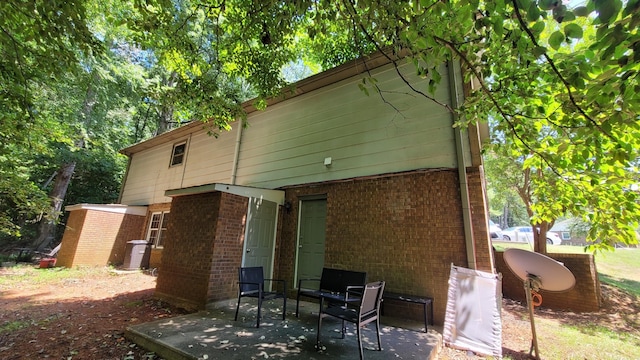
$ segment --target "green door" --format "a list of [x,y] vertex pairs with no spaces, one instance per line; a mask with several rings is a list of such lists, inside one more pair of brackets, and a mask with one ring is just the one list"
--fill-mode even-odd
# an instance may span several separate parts
[[316,278],[320,278],[324,264],[326,221],[326,211],[327,213],[326,199],[314,199],[312,200],[302,200],[300,213],[297,255],[297,272],[296,287],[297,285],[297,279]]

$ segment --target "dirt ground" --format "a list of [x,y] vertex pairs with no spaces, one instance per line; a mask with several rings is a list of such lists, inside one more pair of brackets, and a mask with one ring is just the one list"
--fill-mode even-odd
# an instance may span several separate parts
[[[32,284],[27,281],[12,281],[10,286],[0,286],[0,359],[117,359],[121,360],[148,359],[157,359],[154,355],[124,339],[124,331],[127,326],[182,314],[186,312],[153,299],[153,293],[156,277],[140,272],[119,274],[103,269],[94,269],[83,273],[81,277],[57,279],[38,284]],[[20,267],[12,268],[0,268],[0,276],[20,277]]]
[[[16,279],[11,281],[0,281],[0,359],[91,359],[150,360],[159,358],[124,338],[125,328],[130,325],[183,314],[184,311],[154,299],[153,294],[156,278],[143,272],[117,273],[108,269],[92,269],[72,278],[54,278],[45,282],[35,284],[22,276],[26,269],[19,267],[0,268],[0,277]],[[505,299],[502,308],[503,340],[503,355],[516,360],[528,358],[527,353],[530,343],[530,324],[526,315],[526,310],[520,303]],[[622,306],[637,313],[640,309],[640,305],[625,295],[605,286],[603,290],[606,299],[603,311],[596,314],[577,314],[541,309],[537,310],[536,316],[552,318],[570,318],[572,322],[592,322],[608,324],[617,331],[624,331],[629,324],[622,320],[618,310]],[[440,353],[440,359],[482,359],[464,351],[446,348]],[[39,271],[56,271],[51,269]]]

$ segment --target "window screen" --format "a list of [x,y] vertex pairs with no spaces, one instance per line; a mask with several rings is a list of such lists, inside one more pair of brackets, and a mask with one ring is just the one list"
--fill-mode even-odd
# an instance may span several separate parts
[[148,234],[147,238],[148,242],[152,243],[154,247],[159,248],[163,248],[164,236],[166,232],[169,215],[169,212],[160,212],[158,213],[153,213],[150,221]]
[[186,143],[184,142],[179,144],[175,144],[173,149],[171,161],[170,166],[174,166],[179,165],[183,163],[186,149]]

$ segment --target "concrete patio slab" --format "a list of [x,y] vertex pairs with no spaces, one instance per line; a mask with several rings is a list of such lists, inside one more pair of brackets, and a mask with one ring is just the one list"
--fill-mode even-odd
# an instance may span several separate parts
[[[125,333],[128,339],[168,360],[205,359],[273,359],[292,358],[315,359],[358,359],[359,353],[355,327],[347,323],[347,333],[344,339],[340,338],[341,321],[327,317],[323,320],[320,349],[316,349],[318,303],[301,302],[300,318],[296,318],[294,311],[288,310],[286,320],[281,319],[281,301],[276,300],[263,303],[263,315],[260,328],[255,328],[256,304],[250,300],[241,305],[238,321],[234,321],[235,309],[235,300],[213,304],[209,310],[129,327]],[[377,351],[375,325],[368,324],[362,331],[365,360],[396,359],[436,359],[442,344],[442,334],[431,326],[426,334],[420,322],[388,317],[383,317],[381,331],[382,351]],[[294,309],[295,305],[290,301],[288,309]]]

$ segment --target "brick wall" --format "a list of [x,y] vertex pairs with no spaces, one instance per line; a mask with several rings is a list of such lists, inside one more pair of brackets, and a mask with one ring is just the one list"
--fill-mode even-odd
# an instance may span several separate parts
[[240,264],[242,253],[242,234],[244,234],[244,217],[247,207],[247,199],[238,196],[216,192],[191,195],[175,197],[172,202],[170,219],[167,225],[167,237],[164,244],[162,259],[156,286],[156,296],[186,309],[203,309],[208,301],[222,298],[226,299],[236,296],[237,268]]
[[489,229],[487,227],[489,219],[489,214],[486,191],[484,184],[484,174],[482,166],[474,168],[467,168],[467,179],[469,191],[469,197],[472,215],[472,224],[475,249],[476,269],[482,271],[489,272],[493,272],[495,267]]
[[163,250],[161,249],[152,248],[149,260],[149,268],[159,268],[161,267],[162,257]]
[[211,275],[209,283],[207,303],[236,297],[238,289],[238,268],[242,262],[246,215],[248,206],[248,199],[243,197],[222,193],[221,196],[221,204],[219,214],[210,272]]
[[87,211],[83,209],[70,212],[65,228],[65,231],[61,243],[61,247],[57,255],[57,259],[56,266],[72,267],[80,238]]
[[[277,275],[293,284],[294,274],[297,228],[298,200],[311,195],[326,194],[327,210],[325,266],[366,271],[369,281],[385,280],[388,291],[434,297],[434,322],[443,324],[446,305],[450,264],[467,267],[467,263],[458,177],[456,169],[408,173],[297,187],[286,189],[286,200],[292,204],[291,212],[282,214],[282,225],[279,231],[280,260]],[[398,309],[385,305],[388,313],[396,315],[412,312],[409,316],[421,319],[420,307],[401,308],[407,305],[397,304]]]
[[144,216],[105,211],[85,209],[71,211],[62,240],[62,245],[58,257],[57,265],[66,267],[81,266],[95,266],[118,265],[123,263],[127,241],[141,238],[141,231],[144,227]]
[[[327,210],[325,266],[366,271],[369,281],[386,280],[388,291],[434,297],[435,323],[443,324],[446,305],[450,264],[467,267],[467,262],[458,177],[456,169],[447,169],[397,174],[286,188],[286,200],[292,204],[290,211],[281,211],[278,224],[274,264],[274,277],[288,280],[290,290],[294,282],[297,229],[298,200],[315,195],[325,195],[327,200]],[[236,297],[237,291],[237,267],[241,265],[247,205],[247,198],[224,193],[212,193],[181,196],[173,198],[165,245],[156,288],[156,295],[176,305],[192,309],[202,309],[209,302]],[[469,186],[474,215],[484,215],[481,186],[481,172],[470,172]],[[422,319],[421,307],[400,303],[396,304],[388,303],[385,310],[391,315],[401,315]],[[477,246],[476,253],[486,266],[490,262],[491,254],[482,254],[484,248]],[[479,221],[474,231],[487,237],[486,221]],[[289,296],[295,297],[293,288]]]
[[[542,290],[540,293],[543,298],[542,307],[580,312],[594,312],[600,310],[601,300],[600,284],[597,275],[596,267],[593,255],[589,254],[546,254],[550,257],[564,264],[574,275],[576,279],[576,285],[571,291],[556,293]],[[526,301],[524,289],[522,280],[518,279],[508,267],[504,261],[503,256],[503,252],[496,252],[496,265],[497,271],[503,273],[503,296],[507,298],[518,300],[525,302]]]

